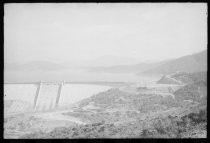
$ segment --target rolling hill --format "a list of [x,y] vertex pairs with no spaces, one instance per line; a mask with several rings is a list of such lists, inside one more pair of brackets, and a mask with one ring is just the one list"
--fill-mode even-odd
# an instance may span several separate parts
[[102,66],[98,67],[93,67],[89,68],[89,71],[92,72],[99,72],[114,73],[139,73],[139,71],[144,71],[150,69],[150,68],[154,68],[163,64],[169,61],[160,61],[162,62],[152,63],[141,63],[130,65],[116,65],[112,66],[100,67]]
[[52,62],[46,61],[31,61],[33,62],[24,63],[26,64],[12,63],[6,63],[4,69],[7,71],[53,71],[66,68],[65,66],[57,64]]
[[104,66],[104,64],[102,64],[103,66],[88,67],[90,72],[95,72],[114,73],[132,73],[140,75],[145,74],[169,74],[174,73],[178,71],[187,72],[195,72],[206,71],[207,69],[207,50],[206,50],[199,53],[194,54],[185,56],[175,59],[166,60],[159,62],[147,63],[131,64],[127,64],[108,66]]
[[143,73],[152,74],[150,73],[161,74],[169,74],[174,73],[178,71],[185,72],[189,72],[191,73],[196,72],[207,71],[207,50],[200,52],[195,54],[189,55],[179,58],[169,61],[161,65],[154,68],[152,68],[143,72]]
[[196,72],[207,71],[207,50],[194,54],[175,59],[160,61],[161,62],[145,63],[132,64],[136,60],[128,59],[130,58],[116,57],[103,57],[96,60],[67,62],[57,64],[57,63],[46,61],[37,61],[29,62],[24,64],[12,63],[6,63],[4,69],[7,71],[20,71],[24,70],[29,71],[53,71],[65,69],[72,69],[79,68],[86,69],[90,72],[94,72],[115,73],[129,73],[142,75],[143,74],[164,74],[162,75],[174,73],[178,71],[185,72],[189,72],[191,73]]
[[175,73],[170,75],[166,75],[162,76],[162,78],[156,82],[159,84],[190,84],[196,82],[202,81],[206,81],[207,77],[207,72],[197,72],[193,73],[181,72],[177,72],[179,73]]

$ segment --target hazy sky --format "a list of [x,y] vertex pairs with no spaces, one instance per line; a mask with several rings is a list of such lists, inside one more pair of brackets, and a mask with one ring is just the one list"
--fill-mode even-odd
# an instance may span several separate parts
[[207,5],[199,3],[170,3],[166,4],[162,3],[151,3],[113,4],[90,4],[64,4],[6,4],[4,15],[4,36],[5,62],[17,62],[21,63],[36,60],[44,60],[60,62],[66,61],[94,59],[109,56],[123,57],[135,59],[140,62],[145,61],[153,61],[173,58],[201,51],[207,48]]

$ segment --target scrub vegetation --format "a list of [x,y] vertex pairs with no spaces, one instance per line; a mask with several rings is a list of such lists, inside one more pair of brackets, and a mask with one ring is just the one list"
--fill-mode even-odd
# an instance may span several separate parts
[[142,125],[141,121],[132,122],[122,125],[116,125],[112,123],[108,123],[102,122],[91,124],[77,126],[63,127],[56,128],[52,131],[48,133],[45,133],[41,131],[25,135],[21,138],[181,138],[202,137],[206,137],[207,120],[206,116],[207,116],[205,109],[201,109],[198,113],[191,113],[186,115],[181,118],[170,116],[170,115],[165,118],[156,118],[149,123],[153,125],[148,125],[147,129],[143,127],[147,126],[146,124]]

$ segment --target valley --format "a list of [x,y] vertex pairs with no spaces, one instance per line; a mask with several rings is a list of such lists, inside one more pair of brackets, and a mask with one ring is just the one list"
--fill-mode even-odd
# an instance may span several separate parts
[[163,138],[163,139],[207,138],[207,104],[208,90],[207,86],[208,32],[208,4],[204,2],[200,3],[121,3],[35,3],[6,3],[2,5],[3,11],[3,20],[4,42],[2,42],[4,50],[2,71],[4,75],[3,80],[3,139],[112,139],[141,139],[147,138],[152,139]]

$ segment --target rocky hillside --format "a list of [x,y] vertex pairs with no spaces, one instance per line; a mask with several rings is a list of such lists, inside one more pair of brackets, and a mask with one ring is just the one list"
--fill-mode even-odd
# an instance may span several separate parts
[[178,72],[173,74],[168,75],[164,75],[159,81],[156,82],[159,84],[188,84],[202,81],[206,82],[207,78],[207,72],[198,72],[192,73],[182,72]]
[[174,93],[175,95],[176,100],[188,100],[198,102],[204,103],[204,105],[207,101],[207,83],[204,81],[200,81],[198,82],[194,82],[196,83],[189,84],[179,89]]
[[177,80],[181,81],[181,82],[186,84],[193,83],[197,82],[202,81],[206,82],[207,78],[207,72],[201,72],[191,73],[182,72],[175,74],[171,76],[173,78]]
[[57,128],[52,131],[48,133],[40,131],[25,135],[20,138],[27,139],[36,139],[43,138],[41,139],[54,138],[66,138],[70,139],[75,138],[207,138],[207,114],[206,110],[201,110],[197,113],[191,113],[186,115],[181,118],[173,117],[174,116],[169,116],[165,118],[156,118],[152,121],[148,122],[142,122],[139,120],[132,122],[126,123],[119,126],[112,123],[108,123],[102,122],[92,124],[76,126],[63,127]]
[[[201,110],[193,105],[196,104],[182,102],[182,105],[171,98],[165,97],[148,95],[146,96],[137,95],[135,96],[124,93],[114,89],[104,92],[85,100],[79,104],[80,110],[76,109],[74,112],[64,113],[68,116],[73,116],[78,117],[86,121],[88,120],[92,121],[88,124],[84,125],[77,125],[71,126],[59,127],[47,133],[43,131],[36,132],[23,135],[21,138],[199,138],[206,138],[207,113],[205,108]],[[179,115],[183,114],[184,113],[180,119]],[[89,110],[86,109],[88,105]]]
[[161,79],[157,81],[157,84],[180,84],[180,82],[176,80],[165,75],[162,77],[161,78]]
[[164,76],[156,83],[165,84],[179,84],[179,83],[175,81],[178,81],[185,85],[186,86],[184,86],[176,91],[175,92],[174,94],[177,101],[189,100],[190,101],[206,103],[207,99],[207,72],[200,72],[192,73],[180,72],[175,74]]

